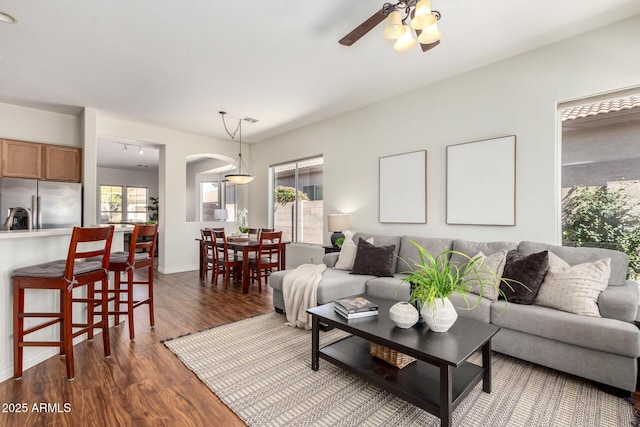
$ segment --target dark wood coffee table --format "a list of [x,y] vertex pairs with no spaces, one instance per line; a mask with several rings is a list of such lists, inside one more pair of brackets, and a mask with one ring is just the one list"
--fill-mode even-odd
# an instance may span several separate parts
[[[388,313],[391,306],[397,302],[364,295],[369,300],[379,305],[379,315],[348,320],[334,312],[333,302],[307,310],[312,316],[312,370],[319,370],[319,358],[324,359],[363,378],[373,384],[441,418],[441,426],[450,426],[452,422],[452,412],[479,382],[483,382],[483,392],[491,393],[491,338],[500,330],[496,326],[460,317],[447,333],[430,332],[424,324],[407,329],[398,328],[389,318]],[[370,355],[370,341],[419,359],[401,370]],[[322,348],[319,347],[319,326],[321,322],[353,334],[352,335]],[[482,366],[477,366],[466,361],[474,352],[482,350]]]

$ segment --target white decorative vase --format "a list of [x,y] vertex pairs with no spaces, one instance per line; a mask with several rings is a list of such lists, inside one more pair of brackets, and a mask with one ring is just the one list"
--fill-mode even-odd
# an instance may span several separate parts
[[419,314],[417,309],[411,304],[407,302],[398,302],[391,307],[389,311],[389,318],[400,328],[409,328],[413,326],[417,322],[419,318]]
[[455,322],[458,316],[454,307],[448,297],[435,299],[433,304],[429,306],[424,303],[421,313],[428,327],[435,332],[446,332]]

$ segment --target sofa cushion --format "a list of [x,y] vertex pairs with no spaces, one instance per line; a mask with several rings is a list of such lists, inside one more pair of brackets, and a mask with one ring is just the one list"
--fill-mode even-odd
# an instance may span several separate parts
[[351,274],[362,275],[372,275],[382,277],[393,277],[393,263],[395,260],[395,245],[383,246],[376,246],[362,239],[359,239],[356,255]]
[[506,297],[507,301],[518,304],[533,304],[533,303],[547,271],[548,263],[548,251],[544,251],[529,255],[524,255],[516,250],[512,250],[507,253],[506,261],[504,267],[503,278],[518,282],[516,283],[509,282],[508,284],[501,282],[500,289]]
[[[493,254],[502,250],[510,251],[511,250],[517,249],[518,245],[514,242],[503,241],[485,242],[472,241],[460,239],[454,239],[452,247],[452,251],[462,253],[470,257],[474,257],[479,252],[489,255]],[[451,262],[457,263],[461,265],[467,262],[468,259],[460,255],[453,253],[451,256]]]
[[537,305],[527,305],[507,304],[502,300],[491,305],[491,322],[497,326],[578,346],[626,356],[635,358],[640,356],[640,340],[638,340],[638,329],[635,325],[612,319],[583,316]]
[[417,268],[412,261],[417,261],[418,263],[420,259],[418,249],[409,241],[413,241],[421,246],[435,258],[443,251],[451,250],[453,242],[453,239],[445,238],[435,238],[419,236],[403,236],[401,240],[399,254],[400,259],[397,264],[396,272],[401,273],[415,270]]
[[[356,256],[357,250],[357,243],[353,241],[353,234],[347,231],[343,234],[345,234],[345,239],[339,253],[338,259],[333,267],[337,269],[346,270],[352,270]],[[373,238],[369,238],[366,242],[373,244],[374,242]]]
[[366,293],[371,296],[398,301],[409,301],[410,293],[410,286],[408,282],[402,282],[402,279],[407,276],[403,274],[396,274],[392,277],[378,277],[371,279],[366,282]]
[[485,323],[490,323],[491,305],[491,301],[488,299],[472,293],[468,293],[464,296],[460,294],[455,293],[449,296],[449,298],[456,309],[456,311],[460,316],[470,318]]
[[626,279],[629,261],[628,257],[625,253],[614,250],[598,248],[558,246],[535,242],[523,241],[518,245],[518,250],[525,255],[547,250],[552,252],[564,260],[570,265],[583,264],[581,263],[591,262],[607,258],[611,258],[611,275],[609,281],[610,286],[622,285]]
[[598,299],[600,294],[607,286],[611,272],[610,263],[610,258],[597,261],[559,268],[553,265],[549,270],[535,300],[536,304],[545,306],[581,315],[599,317]]
[[[477,260],[474,268],[468,271],[464,278],[466,285],[471,287],[471,293],[482,296],[494,302],[498,300],[499,294],[499,288],[505,265],[507,252],[505,249],[492,254],[486,257],[481,251],[472,258]],[[481,290],[480,283],[481,280],[483,285]]]
[[[356,232],[353,237],[353,241],[357,243],[359,238],[364,238],[362,239],[367,240],[373,236],[374,241],[373,241],[376,246],[386,246],[395,245],[395,253],[397,257],[400,246],[401,237],[393,235],[373,235],[360,232]],[[395,256],[392,265],[392,271],[396,271],[397,259]]]

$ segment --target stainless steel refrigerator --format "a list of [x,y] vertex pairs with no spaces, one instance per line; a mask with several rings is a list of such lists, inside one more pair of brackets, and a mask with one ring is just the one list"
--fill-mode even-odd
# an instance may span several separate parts
[[68,228],[81,225],[82,217],[82,188],[80,183],[69,183],[28,179],[8,178],[0,178],[0,225],[6,221],[10,208],[19,207],[30,209],[32,214],[32,229]]

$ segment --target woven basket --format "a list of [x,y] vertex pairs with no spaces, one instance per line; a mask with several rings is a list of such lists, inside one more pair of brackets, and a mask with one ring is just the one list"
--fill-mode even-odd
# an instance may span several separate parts
[[387,347],[374,343],[370,343],[370,354],[375,357],[379,358],[392,365],[401,369],[417,360],[412,357],[396,351]]

